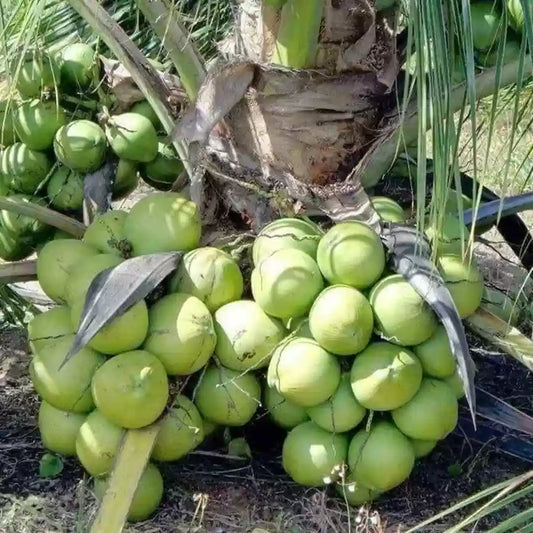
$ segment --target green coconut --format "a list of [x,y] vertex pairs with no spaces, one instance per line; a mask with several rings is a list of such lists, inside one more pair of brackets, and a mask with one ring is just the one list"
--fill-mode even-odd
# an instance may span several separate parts
[[6,261],[18,261],[26,258],[33,253],[33,248],[32,243],[9,231],[0,222],[0,258]]
[[165,192],[159,192],[147,196],[136,203],[129,213],[124,225],[124,236],[132,245],[134,255],[136,256],[161,252],[176,251],[188,251],[198,247],[201,236],[201,226],[198,208],[194,203],[189,201],[177,193]]
[[351,371],[351,385],[354,396],[361,405],[371,410],[384,411],[394,409],[408,402],[416,393],[420,386],[422,379],[422,366],[414,353],[407,349],[387,342],[376,342],[371,344],[362,352],[356,356]]
[[370,287],[380,278],[385,266],[385,254],[383,246],[377,234],[368,226],[360,222],[351,221],[338,224],[328,231],[319,244],[317,252],[317,261],[321,271],[330,284],[346,284],[361,290]]
[[115,255],[111,254],[99,254],[88,257],[84,257],[72,266],[67,280],[65,286],[64,298],[67,303],[72,306],[80,301],[83,301],[92,282],[98,274],[121,263],[121,259]]
[[313,337],[322,347],[334,354],[346,356],[358,353],[368,345],[373,331],[373,315],[372,308],[363,294],[353,287],[341,285],[336,285],[329,287],[322,291],[313,304],[309,316],[309,325]]
[[441,223],[429,223],[426,229],[426,234],[433,248],[438,254],[459,253],[468,246],[470,235],[468,228],[460,221],[456,214],[448,213],[444,217]]
[[67,456],[72,456],[76,455],[76,438],[80,427],[86,419],[86,415],[57,409],[43,400],[40,406],[38,418],[38,424],[42,442],[45,448],[54,452]]
[[[524,30],[524,13],[522,5],[521,0],[507,0],[507,11],[509,19],[509,24],[518,34],[522,34]],[[530,10],[533,10],[533,4],[530,0]]]
[[463,318],[470,316],[478,309],[482,301],[484,287],[483,278],[478,268],[474,258],[463,260],[461,256],[453,254],[447,254],[439,256],[438,263],[438,267],[441,274],[451,295],[460,316]]
[[11,102],[7,101],[0,101],[0,147],[6,147],[16,143],[16,134],[14,125],[13,106]]
[[33,150],[46,150],[52,146],[57,130],[67,122],[67,117],[63,108],[57,105],[55,100],[44,101],[36,100],[32,100],[19,106],[14,116],[14,122],[15,130],[19,139],[29,148]]
[[118,200],[124,198],[133,192],[137,187],[139,183],[138,163],[124,159],[120,159],[118,162],[114,181],[112,189],[112,200]]
[[[146,520],[154,513],[162,500],[164,487],[162,476],[157,467],[151,463],[149,463],[140,478],[136,488],[128,511],[127,518],[128,522],[137,522]],[[107,487],[107,479],[97,477],[94,481],[94,490],[97,497],[102,501]]]
[[346,459],[348,448],[348,440],[346,435],[333,434],[319,427],[314,422],[308,421],[297,426],[289,432],[283,444],[282,455],[283,468],[296,483],[306,486],[319,487],[336,481],[343,469]]
[[169,393],[167,376],[164,368],[158,358],[146,351],[138,350],[119,354],[105,362],[96,372],[93,377],[91,387],[95,405],[109,420],[119,426],[130,429],[140,428],[149,425],[159,417],[165,408]]
[[74,265],[89,258],[98,254],[97,250],[87,245],[80,241],[72,239],[60,239],[53,240],[45,244],[38,255],[37,262],[37,277],[43,291],[52,299],[59,302],[65,302],[66,298],[65,289],[70,272]]
[[341,371],[339,362],[335,356],[326,351],[317,343],[313,340],[305,338],[295,337],[280,344],[276,349],[268,367],[268,383],[270,387],[274,387],[283,397],[295,404],[304,407],[313,407],[324,402],[334,394],[340,384]]
[[407,403],[392,411],[392,416],[396,425],[404,434],[413,439],[426,440],[442,440],[457,426],[458,414],[458,403],[453,391],[445,382],[432,378],[424,378],[416,395]]
[[176,273],[170,283],[170,291],[187,293],[197,297],[206,305],[210,312],[214,312],[225,304],[241,299],[244,284],[242,274],[237,263],[228,253],[213,247],[205,247],[193,250],[187,253],[183,258]]
[[408,478],[413,468],[415,460],[415,452],[409,439],[404,435],[391,423],[384,421],[380,421],[373,424],[368,432],[364,429],[356,433],[349,446],[348,455],[348,463],[354,480],[364,486],[376,491],[385,491],[396,487]]
[[481,304],[481,307],[513,326],[517,326],[521,308],[521,303],[516,301],[516,297],[511,297],[505,292],[496,288],[485,286],[483,292]]
[[139,114],[130,112],[112,116],[105,125],[105,134],[112,149],[119,158],[146,163],[150,162],[156,158],[158,151],[158,140],[156,131],[149,119]]
[[97,216],[94,220],[88,227],[83,237],[83,242],[104,254],[113,254],[118,256],[128,258],[131,254],[131,246],[124,236],[124,225],[128,215],[127,211],[117,210],[112,210]]
[[[502,61],[503,65],[515,60],[520,56],[520,43],[508,37],[505,42],[503,52],[503,57]],[[498,56],[499,52],[498,43],[494,43],[494,46],[489,50],[480,55],[480,64],[486,68],[494,67],[498,64],[499,58]]]
[[255,302],[248,300],[240,300],[224,305],[214,313],[214,319],[217,341],[215,352],[221,363],[230,369],[239,371],[262,368],[268,366],[274,349],[282,339],[286,336],[286,332],[281,323],[277,320],[267,315]]
[[307,409],[308,414],[310,419],[321,428],[334,433],[341,433],[352,430],[362,421],[367,412],[365,408],[358,403],[351,388],[350,373],[346,373],[341,376],[339,385],[333,396],[321,404]]
[[450,346],[450,342],[444,326],[439,325],[433,335],[426,341],[412,348],[421,363],[424,374],[432,377],[445,378],[454,374],[456,363]]
[[76,454],[82,465],[89,474],[94,477],[104,476],[111,472],[123,438],[125,434],[125,429],[116,425],[109,420],[96,408],[89,414],[80,428],[76,438],[75,444]]
[[373,196],[371,200],[372,205],[382,220],[389,222],[395,222],[397,223],[405,221],[405,214],[403,208],[396,202],[390,198],[382,196]]
[[170,190],[173,184],[179,176],[184,170],[183,164],[172,145],[167,145],[160,140],[158,143],[158,150],[155,159],[145,164],[143,168],[142,175],[144,181],[156,189],[164,191]]
[[70,336],[75,332],[71,325],[70,314],[70,309],[65,306],[59,306],[34,316],[29,322],[27,327],[28,339],[30,348],[34,354],[39,352],[46,346],[55,344],[66,336]]
[[157,115],[154,110],[150,104],[147,100],[141,100],[133,105],[130,111],[133,113],[139,114],[149,119],[152,124],[157,131],[161,129],[161,123]]
[[353,475],[348,475],[345,481],[337,484],[336,487],[337,494],[351,506],[360,506],[364,504],[369,503],[376,499],[382,492],[370,489],[353,480]]
[[302,316],[308,313],[315,299],[323,288],[324,282],[317,263],[307,254],[297,249],[282,249],[265,258],[252,272],[251,279],[251,286],[254,299],[266,313],[278,318],[285,318]]
[[178,395],[175,399],[171,408],[164,419],[160,430],[158,433],[152,453],[152,458],[158,461],[174,461],[181,458],[201,444],[204,439],[204,426],[203,421],[198,410],[191,400],[182,395]]
[[30,376],[36,391],[42,399],[58,409],[80,413],[85,413],[91,410],[94,406],[90,388],[91,380],[95,372],[105,362],[105,357],[87,346],[71,357],[67,363],[60,368],[74,340],[74,335],[67,336],[55,343],[44,347],[35,355],[30,365]]
[[97,52],[89,45],[82,43],[75,43],[68,45],[62,49],[60,57],[61,61],[60,74],[62,87],[69,92],[77,92],[88,88],[97,83],[99,75],[100,63]]
[[413,346],[421,343],[430,338],[436,330],[437,322],[435,315],[429,306],[422,298],[401,275],[393,275],[382,279],[370,291],[369,300],[374,312],[375,331],[386,340],[392,343],[405,346]]
[[472,32],[474,48],[481,51],[486,50],[495,44],[499,38],[503,27],[503,23],[501,18],[500,11],[496,5],[491,2],[475,1],[470,4],[470,14],[472,26]]
[[437,444],[437,440],[425,440],[411,439],[411,444],[414,450],[416,458],[420,458],[426,456],[435,448]]
[[196,389],[195,403],[203,418],[220,425],[227,426],[243,426],[251,420],[260,403],[261,391],[260,383],[254,374],[237,372],[224,367],[211,365],[202,374]]
[[203,418],[204,438],[205,439],[210,436],[213,435],[220,426],[209,420]]
[[24,56],[20,65],[20,69],[17,76],[17,71],[20,62],[16,61],[13,74],[16,75],[16,87],[22,97],[29,98],[39,97],[41,93],[46,89],[54,89],[59,83],[59,69],[55,60],[46,53],[39,51],[31,51]]
[[[27,215],[23,215],[14,211],[6,210],[0,210],[0,219],[3,226],[13,234],[23,238],[32,243],[50,234],[53,229],[36,218]],[[42,206],[46,206],[46,202],[41,198],[20,194],[11,194],[9,198],[30,204],[34,204]]]
[[88,120],[74,120],[66,125],[61,127],[56,133],[53,144],[56,157],[63,164],[73,170],[78,171],[84,174],[96,170],[101,167],[105,159],[106,149],[106,139],[105,134],[101,127],[97,124]]
[[314,259],[316,259],[318,244],[323,233],[321,229],[315,224],[306,220],[294,218],[281,218],[265,226],[254,241],[253,250],[253,261],[255,266],[258,266],[261,261],[281,249],[297,249],[307,254]]
[[461,380],[456,370],[456,372],[451,376],[444,379],[444,381],[452,390],[455,396],[459,400],[465,396],[464,388]]
[[265,408],[274,422],[279,426],[286,429],[290,429],[310,419],[305,408],[292,403],[279,394],[276,389],[266,385],[264,388],[264,395],[263,399]]
[[205,365],[213,354],[217,338],[215,332],[212,316],[206,306],[197,297],[182,293],[175,293],[164,296],[153,305],[149,312],[149,329],[144,348],[155,355],[162,363],[167,373],[171,375],[186,375],[193,374]]
[[[126,312],[114,319],[102,329],[89,341],[88,345],[99,352],[111,355],[134,350],[142,345],[148,333],[148,309],[145,302],[141,300],[128,309]],[[73,303],[71,309],[71,322],[72,326],[78,328],[85,302],[83,298]]]
[[45,153],[32,150],[22,143],[15,143],[4,150],[1,155],[0,164],[0,173],[7,177],[7,185],[12,189],[16,191],[31,195],[35,193],[37,189],[44,181],[52,167],[51,161]]
[[83,175],[64,166],[59,166],[52,174],[47,185],[47,195],[52,205],[60,210],[77,210],[82,208],[84,196],[83,191],[84,186]]

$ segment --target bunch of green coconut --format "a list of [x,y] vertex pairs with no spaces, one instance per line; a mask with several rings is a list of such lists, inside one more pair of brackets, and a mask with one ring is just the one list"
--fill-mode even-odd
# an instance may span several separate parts
[[[505,38],[502,60],[504,64],[516,60],[520,54],[520,44],[524,31],[524,14],[521,0],[508,0],[501,2],[487,2],[483,0],[472,0],[470,4],[473,43],[477,65],[484,68],[497,66],[500,41]],[[460,82],[465,80],[465,70],[463,60],[457,59],[456,68],[453,74],[454,81]],[[503,12],[505,8],[507,12],[507,19]]]
[[[83,201],[83,185],[85,176],[101,168],[107,160],[114,160],[117,166],[112,191],[115,200],[125,197],[137,187],[140,175],[149,185],[161,190],[169,190],[184,167],[171,146],[166,146],[158,135],[162,126],[147,101],[137,102],[128,112],[110,115],[99,98],[105,91],[101,78],[102,65],[98,55],[88,44],[76,43],[65,47],[56,55],[34,50],[13,63],[12,76],[16,81],[17,94],[12,98],[0,103],[0,195],[14,197],[26,202],[33,202],[80,218]],[[0,214],[0,258],[7,261],[21,260],[29,256],[43,243],[55,236],[53,228],[29,217],[2,210]]]
[[[95,492],[102,496],[125,430],[148,426],[162,417],[163,421],[149,464],[136,491],[128,519],[142,520],[153,514],[163,495],[163,481],[156,463],[181,459],[220,427],[243,427],[267,412],[274,423],[289,431],[283,445],[283,467],[295,482],[309,486],[333,485],[347,501],[357,506],[402,483],[409,476],[416,458],[428,454],[457,424],[458,398],[463,394],[445,331],[432,311],[402,277],[387,270],[385,249],[373,229],[358,221],[339,224],[326,231],[305,219],[279,219],[263,229],[254,242],[250,293],[244,293],[245,281],[237,262],[224,250],[200,246],[201,229],[197,206],[175,192],[157,192],[138,201],[129,212],[111,211],[95,219],[81,239],[56,239],[45,244],[38,254],[37,269],[39,284],[57,306],[33,318],[27,328],[33,356],[29,374],[42,400],[38,422],[45,447],[59,454],[76,456],[95,481]],[[179,250],[186,252],[176,272],[162,284],[162,296],[138,302],[98,333],[85,348],[61,365],[72,344],[90,283],[100,272],[118,265],[128,257]],[[480,303],[483,283],[474,263],[464,262],[460,254],[442,253],[437,262],[462,317],[473,313]]]

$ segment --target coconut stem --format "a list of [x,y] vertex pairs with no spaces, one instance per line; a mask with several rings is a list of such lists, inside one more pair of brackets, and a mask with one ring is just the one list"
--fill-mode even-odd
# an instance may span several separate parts
[[14,212],[21,215],[32,217],[44,223],[59,229],[76,237],[81,238],[85,232],[86,228],[84,224],[74,219],[50,209],[30,202],[26,202],[20,199],[9,197],[0,197],[0,210],[5,210]]
[[35,260],[26,261],[0,264],[0,284],[10,283],[33,281],[37,279],[36,263]]
[[275,46],[273,63],[292,68],[310,68],[314,66],[319,39],[321,22],[324,10],[325,0],[287,0],[283,6],[281,13],[281,19]]

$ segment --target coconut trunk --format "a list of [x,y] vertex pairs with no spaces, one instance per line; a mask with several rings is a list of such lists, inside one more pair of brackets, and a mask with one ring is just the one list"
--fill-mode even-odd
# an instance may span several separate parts
[[[239,96],[240,81],[238,75],[217,91],[217,85],[224,74],[209,75],[203,86],[203,94],[210,95],[202,109],[202,89],[189,123],[196,133],[191,135],[186,118],[182,123],[182,134],[197,141],[205,135],[208,168],[213,176],[218,198],[260,226],[276,215],[324,214],[338,221],[355,217],[376,223],[377,218],[358,179],[347,179],[352,169],[359,164],[378,136],[383,118],[394,106],[393,88],[399,69],[395,40],[395,9],[388,9],[377,12],[373,0],[309,0],[321,13],[317,43],[301,43],[307,54],[287,49],[291,43],[290,15],[278,7],[281,2],[270,0],[241,0],[235,33],[219,46],[225,58],[223,69],[243,72],[249,67],[249,82],[242,85],[245,90]],[[229,111],[222,122],[209,121],[204,131],[198,134],[199,117],[217,117],[217,108]],[[283,60],[302,68],[289,68],[275,65]],[[230,91],[234,91],[235,101],[231,102]]]

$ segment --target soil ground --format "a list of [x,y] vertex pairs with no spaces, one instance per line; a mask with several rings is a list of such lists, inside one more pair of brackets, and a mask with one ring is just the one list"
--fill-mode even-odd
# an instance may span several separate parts
[[[409,480],[370,506],[350,509],[329,490],[306,490],[291,483],[280,466],[281,434],[264,418],[246,434],[253,451],[253,460],[240,461],[226,457],[223,438],[215,438],[204,448],[181,462],[163,467],[166,490],[164,500],[156,515],[147,522],[127,527],[129,532],[228,533],[255,532],[304,533],[354,532],[391,533],[401,532],[470,495],[497,482],[531,470],[532,463],[507,455],[502,449],[505,439],[495,438],[484,444],[474,442],[463,434],[470,424],[465,408],[464,416],[457,431],[447,439],[428,457],[418,462]],[[27,373],[29,359],[24,330],[3,330],[0,338],[0,533],[82,533],[87,531],[96,508],[89,481],[76,461],[67,459],[62,474],[54,479],[40,479],[39,461],[44,451],[40,443],[36,422],[38,403]],[[533,416],[533,398],[530,387],[532,376],[521,364],[471,338],[471,348],[479,369],[477,384]],[[533,504],[533,499],[525,499],[478,523],[467,531],[487,532],[491,525]],[[520,269],[507,262],[498,261],[498,269],[490,268],[495,278],[514,279]],[[427,526],[420,531],[427,533],[445,532],[463,514],[457,513],[433,526]]]

